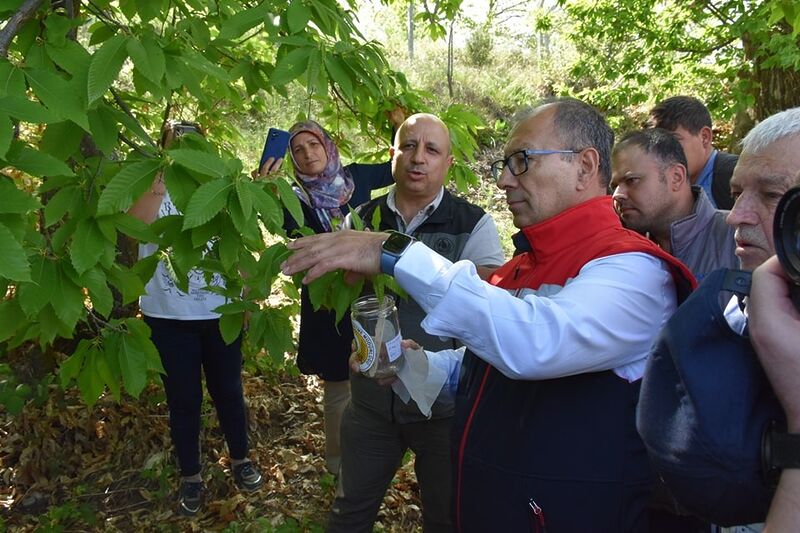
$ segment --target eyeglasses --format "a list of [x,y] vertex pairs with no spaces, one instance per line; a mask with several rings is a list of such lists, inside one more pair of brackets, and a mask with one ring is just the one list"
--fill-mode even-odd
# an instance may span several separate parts
[[513,153],[504,159],[495,161],[490,166],[493,178],[495,182],[499,181],[504,168],[507,167],[513,176],[518,176],[528,171],[528,159],[532,156],[559,154],[575,154],[581,152],[578,150],[547,150],[525,149]]

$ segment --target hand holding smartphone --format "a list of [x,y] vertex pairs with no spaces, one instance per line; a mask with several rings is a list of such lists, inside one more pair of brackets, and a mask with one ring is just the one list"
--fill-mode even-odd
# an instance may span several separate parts
[[259,173],[271,157],[272,161],[266,171],[268,173],[276,169],[280,166],[275,164],[283,159],[289,146],[290,134],[286,131],[274,128],[270,128],[268,132],[259,165]]

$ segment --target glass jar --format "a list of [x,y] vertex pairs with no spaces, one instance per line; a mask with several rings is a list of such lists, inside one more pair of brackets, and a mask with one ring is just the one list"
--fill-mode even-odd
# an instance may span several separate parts
[[351,306],[351,315],[356,345],[356,352],[360,370],[362,374],[375,379],[390,377],[396,375],[401,363],[401,337],[398,318],[394,298],[388,295],[384,295],[383,300],[379,300],[374,294],[357,298]]

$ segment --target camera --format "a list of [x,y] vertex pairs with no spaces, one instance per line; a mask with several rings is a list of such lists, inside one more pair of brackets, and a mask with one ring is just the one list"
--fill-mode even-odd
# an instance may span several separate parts
[[773,231],[776,252],[782,267],[792,283],[790,287],[790,296],[796,308],[800,311],[800,187],[795,187],[787,191],[780,200],[776,209],[774,220]]
[[193,133],[202,134],[199,128],[196,124],[192,123],[184,122],[180,122],[172,125],[172,130],[175,137],[181,136],[187,133]]

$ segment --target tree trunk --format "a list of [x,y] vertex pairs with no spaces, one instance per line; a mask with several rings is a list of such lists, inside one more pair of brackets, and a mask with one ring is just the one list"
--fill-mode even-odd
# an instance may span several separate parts
[[[786,69],[763,67],[763,63],[766,58],[759,54],[749,35],[745,34],[742,39],[746,59],[752,67],[749,76],[755,101],[753,108],[753,117],[757,122],[777,112],[800,105],[800,72]],[[784,22],[776,26],[776,32],[790,34],[792,30]]]
[[454,21],[451,19],[450,24],[448,40],[447,72],[447,76],[448,84],[449,95],[452,100],[453,97],[453,81],[454,59],[453,33],[454,25]]

